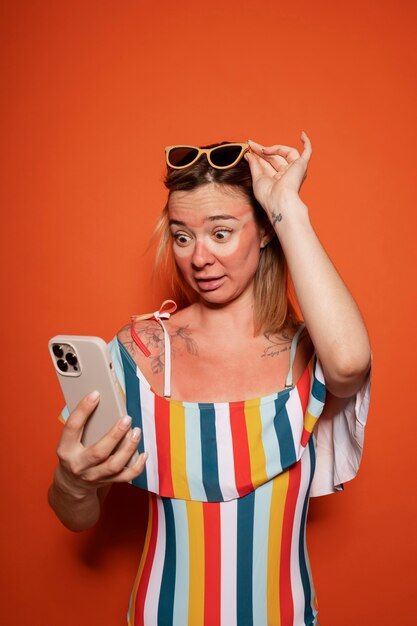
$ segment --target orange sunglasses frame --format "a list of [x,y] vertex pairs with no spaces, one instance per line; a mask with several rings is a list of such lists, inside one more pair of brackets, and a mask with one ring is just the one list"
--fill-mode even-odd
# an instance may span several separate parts
[[[244,155],[250,148],[249,143],[227,143],[207,149],[189,145],[174,145],[165,147],[166,164],[172,169],[176,169],[179,170],[191,167],[204,153],[210,165],[215,169],[222,170],[232,168],[242,159]],[[241,152],[234,162],[225,166],[219,166],[214,164],[211,159],[211,153],[221,148],[229,147],[233,147],[237,146],[241,148]],[[186,148],[196,150],[198,151],[196,157],[188,164],[180,166],[172,165],[169,160],[169,154],[171,150],[178,148]]]

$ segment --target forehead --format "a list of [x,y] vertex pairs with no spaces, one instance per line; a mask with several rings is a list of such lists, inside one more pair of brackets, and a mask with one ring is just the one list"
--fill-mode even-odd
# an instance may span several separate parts
[[245,194],[239,190],[235,190],[210,183],[189,191],[175,191],[171,193],[168,204],[168,211],[170,219],[201,221],[209,217],[220,215],[229,215],[239,219],[248,219],[253,218],[253,210]]

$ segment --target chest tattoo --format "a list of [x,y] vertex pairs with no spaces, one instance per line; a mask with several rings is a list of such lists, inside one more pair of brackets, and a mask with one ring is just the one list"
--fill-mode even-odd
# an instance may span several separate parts
[[[137,329],[137,333],[144,344],[150,351],[150,357],[152,372],[158,374],[164,370],[164,336],[163,329],[158,325],[153,322],[148,322],[150,323]],[[198,347],[197,343],[192,337],[192,333],[187,326],[182,327],[177,327],[174,332],[169,333],[171,344],[171,352],[174,357],[178,353],[184,350],[188,353],[194,356],[198,356]],[[141,350],[131,338],[130,333],[123,343],[131,355],[134,356]]]

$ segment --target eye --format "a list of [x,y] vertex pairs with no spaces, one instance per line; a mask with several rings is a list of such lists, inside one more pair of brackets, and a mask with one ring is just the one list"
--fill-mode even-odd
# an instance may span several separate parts
[[232,232],[231,230],[224,228],[222,228],[217,230],[213,233],[215,238],[219,241],[223,241],[228,239],[230,236]]
[[180,232],[176,232],[178,233],[173,233],[172,235],[176,244],[180,246],[186,246],[190,242],[191,238],[188,234]]

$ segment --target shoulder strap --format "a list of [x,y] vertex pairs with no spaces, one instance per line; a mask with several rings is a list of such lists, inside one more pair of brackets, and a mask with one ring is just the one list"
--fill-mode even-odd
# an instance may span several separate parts
[[290,354],[290,360],[289,369],[285,385],[286,389],[293,386],[293,368],[296,352],[298,340],[301,333],[305,326],[305,324],[301,323],[297,331],[294,335],[291,343]]
[[[172,300],[165,300],[161,305],[159,310],[149,314],[145,314],[131,317],[131,334],[132,338],[144,354],[148,357],[150,356],[150,352],[146,346],[145,346],[136,332],[134,325],[137,321],[149,319],[153,319],[159,323],[163,330],[164,336],[164,397],[169,398],[171,394],[171,348],[169,334],[165,327],[162,319],[168,320],[173,312],[174,313],[177,308],[176,303]],[[170,308],[166,308],[168,304]]]

